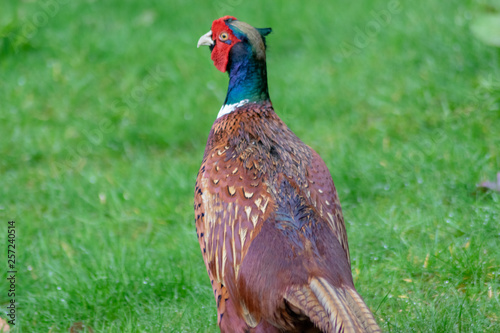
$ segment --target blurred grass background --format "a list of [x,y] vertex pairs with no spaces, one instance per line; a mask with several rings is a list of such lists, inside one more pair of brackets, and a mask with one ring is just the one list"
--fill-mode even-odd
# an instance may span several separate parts
[[[385,332],[500,332],[500,194],[476,190],[476,183],[493,178],[500,169],[500,49],[482,43],[473,35],[471,27],[482,13],[499,13],[498,1],[339,1],[325,2],[223,0],[219,2],[171,1],[123,1],[7,0],[0,9],[0,215],[5,233],[0,239],[0,248],[7,249],[7,220],[17,220],[17,332],[66,332],[74,323],[83,322],[97,332],[217,332],[215,304],[196,238],[192,205],[194,183],[210,127],[225,97],[227,78],[213,67],[208,49],[195,49],[198,38],[210,29],[211,21],[227,13],[258,27],[273,27],[273,33],[268,38],[268,66],[270,91],[275,109],[292,130],[324,157],[336,184],[346,217],[355,283]],[[5,319],[7,281],[0,282],[1,317]]]

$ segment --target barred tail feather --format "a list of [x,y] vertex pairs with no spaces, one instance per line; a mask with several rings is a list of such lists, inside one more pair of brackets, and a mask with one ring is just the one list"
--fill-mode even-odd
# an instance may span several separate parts
[[375,333],[381,331],[369,309],[355,289],[350,287],[336,288],[323,278],[312,278],[309,285],[291,289],[287,293],[285,297],[290,304],[299,309],[320,329],[324,332],[333,333]]

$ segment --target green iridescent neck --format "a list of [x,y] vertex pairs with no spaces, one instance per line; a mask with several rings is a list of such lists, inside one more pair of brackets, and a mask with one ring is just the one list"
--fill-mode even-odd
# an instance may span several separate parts
[[265,59],[261,60],[256,59],[250,49],[242,44],[239,44],[243,47],[238,47],[236,44],[232,53],[231,60],[228,65],[229,83],[226,99],[224,103],[226,105],[233,104],[248,100],[250,102],[269,101],[266,64]]

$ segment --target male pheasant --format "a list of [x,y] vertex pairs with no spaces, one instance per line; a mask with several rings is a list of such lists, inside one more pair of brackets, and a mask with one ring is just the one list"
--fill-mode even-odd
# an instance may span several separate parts
[[197,45],[208,45],[211,50],[211,57],[217,69],[229,73],[229,86],[226,99],[210,132],[195,189],[195,210],[197,235],[216,301],[219,327],[224,332],[380,332],[372,314],[354,287],[351,271],[347,238],[343,217],[337,193],[326,165],[317,153],[298,138],[283,122],[274,111],[269,97],[266,72],[265,39],[272,29],[257,29],[229,15],[213,21],[211,31],[201,37]]

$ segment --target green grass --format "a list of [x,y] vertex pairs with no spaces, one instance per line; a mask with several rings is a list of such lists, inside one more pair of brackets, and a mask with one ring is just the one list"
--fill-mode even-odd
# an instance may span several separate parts
[[[98,332],[217,332],[215,304],[196,239],[192,206],[194,182],[210,128],[225,95],[227,77],[214,69],[207,49],[196,49],[197,38],[209,30],[212,20],[229,13],[255,26],[275,29],[268,39],[268,64],[271,96],[277,113],[303,140],[317,150],[329,166],[340,195],[347,224],[355,283],[385,332],[500,332],[500,194],[475,190],[478,182],[494,178],[500,166],[500,50],[484,45],[472,35],[470,27],[477,14],[500,9],[493,1],[438,1],[402,2],[388,23],[376,30],[371,13],[388,9],[391,1],[276,2],[228,0],[213,4],[190,1],[63,1],[44,15],[42,4],[52,2],[7,0],[0,13],[0,201],[2,267],[6,270],[7,220],[17,220],[17,332],[66,332],[74,322],[84,322]],[[5,312],[7,281],[0,279],[0,303]],[[372,38],[361,39],[369,27]]]

